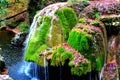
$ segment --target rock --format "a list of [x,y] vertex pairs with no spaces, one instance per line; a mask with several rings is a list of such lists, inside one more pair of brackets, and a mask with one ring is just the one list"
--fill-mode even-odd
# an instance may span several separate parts
[[5,30],[8,31],[9,31],[15,34],[18,34],[20,31],[19,27],[17,27],[13,29],[11,29],[11,28],[7,26]]
[[0,73],[4,71],[4,68],[6,68],[5,62],[2,60],[0,60]]
[[8,75],[0,75],[0,80],[14,80]]
[[118,74],[118,70],[116,61],[112,61],[108,63],[105,67],[103,75],[104,75],[103,78],[103,80],[119,80]]
[[27,34],[22,32],[21,32],[17,34],[16,34],[14,38],[11,40],[11,44],[15,46],[23,46],[23,42],[24,42]]

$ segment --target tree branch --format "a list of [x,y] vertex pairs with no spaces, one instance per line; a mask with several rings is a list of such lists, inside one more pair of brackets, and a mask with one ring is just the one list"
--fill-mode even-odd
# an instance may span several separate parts
[[1,22],[5,20],[6,20],[16,17],[16,16],[21,14],[27,11],[27,9],[23,11],[12,16],[5,18],[1,20],[0,21]]

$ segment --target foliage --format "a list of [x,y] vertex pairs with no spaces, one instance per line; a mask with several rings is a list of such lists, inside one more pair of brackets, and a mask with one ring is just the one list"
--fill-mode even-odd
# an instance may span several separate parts
[[59,66],[61,63],[63,67],[65,64],[69,64],[68,65],[71,69],[71,74],[81,76],[83,74],[87,74],[85,73],[90,72],[91,68],[90,70],[91,67],[89,66],[91,66],[89,61],[83,57],[81,57],[80,53],[77,52],[77,51],[67,44],[63,44],[59,45],[57,47],[53,48],[52,52],[51,65],[54,66]]
[[26,51],[25,60],[28,61],[32,61],[36,62],[37,58],[36,57],[38,56],[39,52],[41,49],[40,47],[45,44],[46,44],[46,38],[50,27],[51,21],[51,17],[45,16],[43,16],[42,20],[42,24],[41,22],[40,26],[37,27],[34,33],[34,35],[33,35],[28,43],[28,45]]
[[61,55],[60,60],[62,64],[63,66],[67,60],[71,60],[70,61],[74,59],[73,53],[71,52],[65,52]]
[[29,28],[29,24],[25,23],[22,23],[18,26],[20,27],[20,31],[24,32],[28,32]]
[[99,16],[99,13],[97,12],[99,12],[98,9],[99,8],[94,7],[92,8],[96,18],[100,17]]
[[68,41],[67,43],[77,50],[77,51],[81,52],[85,51],[86,53],[89,49],[89,44],[88,39],[90,39],[90,36],[87,34],[83,32],[84,33],[80,33],[77,31],[71,31],[69,36]]
[[73,10],[72,8],[63,8],[60,10],[58,10],[54,13],[57,15],[58,15],[60,22],[64,29],[65,29],[66,37],[67,38],[69,34],[70,29],[72,29],[77,23],[77,18],[76,14]]
[[60,47],[59,48],[58,46],[57,51],[53,51],[52,55],[51,64],[51,65],[56,66],[58,66],[60,63],[60,58],[62,53],[63,55],[63,53],[65,49],[66,48]]
[[91,65],[88,61],[88,63],[84,63],[80,64],[77,66],[75,66],[71,67],[71,73],[74,75],[80,76],[87,73],[88,71],[89,73],[91,69]]
[[86,22],[85,18],[80,18],[78,22],[81,23],[85,24]]
[[4,27],[5,25],[5,19],[1,17],[7,13],[7,9],[5,9],[5,7],[8,3],[8,0],[0,0],[0,20],[4,20],[0,22],[1,26],[0,27]]
[[[69,37],[67,43],[73,47],[74,49],[78,51],[86,57],[91,63],[91,70],[95,70],[100,71],[103,65],[103,57],[101,57],[105,55],[103,55],[104,53],[104,49],[105,45],[104,47],[102,46],[103,44],[104,43],[97,40],[101,39],[100,37],[96,37],[97,41],[99,43],[94,43],[97,42],[93,39],[93,35],[94,36],[98,33],[100,32],[97,32],[97,29],[95,30],[91,30],[91,32],[89,32],[91,27],[92,27],[91,24],[94,25],[96,25],[101,26],[102,25],[98,23],[100,22],[91,22],[93,21],[87,22],[86,20],[83,22],[86,22],[86,24],[80,24],[82,23],[76,24],[78,25],[74,28],[72,30],[69,35]],[[101,50],[103,49],[103,54],[102,51],[98,52],[97,50]],[[74,69],[75,70],[76,73],[76,69],[73,68],[73,73],[74,73]],[[96,31],[95,32],[94,35],[92,31]],[[100,47],[103,47],[102,49],[98,48]],[[102,27],[98,27],[100,28]],[[100,34],[99,36],[101,36]],[[78,72],[77,74],[79,74]],[[91,25],[88,25],[89,24]]]
[[101,26],[100,22],[96,21],[91,22],[92,25],[99,27]]
[[[8,0],[0,0],[0,17],[4,14],[6,13],[6,11],[5,6],[8,4]],[[0,18],[0,19],[1,19],[2,18]]]

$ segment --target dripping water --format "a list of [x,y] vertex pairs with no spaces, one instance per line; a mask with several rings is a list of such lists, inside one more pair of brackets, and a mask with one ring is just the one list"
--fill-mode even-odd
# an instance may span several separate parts
[[52,34],[53,22],[56,17],[56,16],[53,15],[51,22],[50,31],[48,35],[49,37],[50,42],[51,41],[52,35]]
[[48,80],[49,79],[48,72],[48,63],[46,59],[46,55],[44,53],[44,68],[45,80]]
[[101,71],[99,77],[100,75],[99,80],[102,80],[104,69],[106,64],[105,63]]

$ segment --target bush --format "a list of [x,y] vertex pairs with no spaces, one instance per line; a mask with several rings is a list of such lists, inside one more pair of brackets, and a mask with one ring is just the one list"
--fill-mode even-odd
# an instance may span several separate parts
[[24,32],[28,32],[29,28],[29,24],[25,23],[22,23],[19,25],[20,31]]

